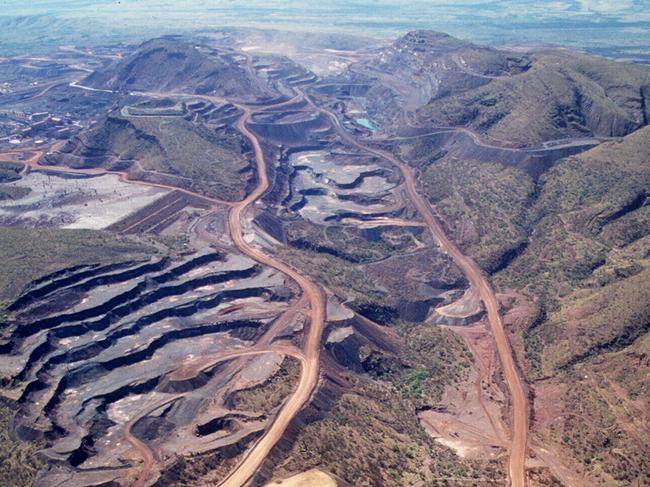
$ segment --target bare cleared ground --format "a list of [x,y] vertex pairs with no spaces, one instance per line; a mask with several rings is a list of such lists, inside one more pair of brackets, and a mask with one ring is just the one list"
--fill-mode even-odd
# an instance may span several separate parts
[[71,173],[68,177],[64,174],[50,174],[38,171],[31,171],[21,179],[6,186],[30,188],[30,193],[20,199],[0,202],[0,222],[5,225],[17,225],[30,227],[45,226],[68,228],[103,229],[167,194],[170,190],[154,187],[136,186],[121,181],[117,175],[108,174],[93,176],[76,177]]
[[337,482],[326,473],[319,470],[310,470],[305,472],[297,474],[288,478],[267,483],[264,487],[337,487]]
[[508,429],[503,420],[505,412],[505,396],[493,377],[494,369],[495,349],[484,320],[471,326],[462,328],[450,328],[461,336],[472,352],[475,360],[468,379],[465,383],[446,388],[442,401],[433,408],[420,413],[419,418],[426,431],[440,443],[453,449],[463,458],[478,459],[491,459],[500,458],[506,453],[508,446]]

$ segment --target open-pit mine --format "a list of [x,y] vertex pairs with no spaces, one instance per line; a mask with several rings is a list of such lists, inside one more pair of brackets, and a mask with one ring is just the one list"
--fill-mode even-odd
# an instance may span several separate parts
[[[629,169],[638,185],[615,207],[598,206],[598,214],[567,213],[558,227],[553,218],[567,207],[547,203],[562,190],[590,202],[589,187],[550,186],[582,158],[596,160],[611,144],[623,154],[649,119],[650,69],[553,49],[504,51],[475,45],[436,33],[417,30],[391,43],[352,38],[229,29],[194,37],[170,36],[128,46],[60,48],[49,55],[0,58],[0,200],[1,252],[6,275],[0,282],[0,406],[7,440],[2,459],[18,486],[57,487],[274,486],[647,485],[649,458],[639,453],[649,434],[633,411],[647,411],[647,395],[620,390],[618,406],[598,396],[617,373],[589,380],[598,353],[623,353],[648,331],[629,328],[648,317],[638,313],[613,333],[598,338],[582,324],[567,335],[579,351],[561,342],[550,357],[539,347],[550,339],[545,327],[592,314],[590,289],[645,275],[647,231],[626,220],[648,208],[648,172]],[[528,271],[548,277],[553,251],[579,259],[594,251],[599,263],[585,264],[557,290],[545,280],[528,282]],[[597,384],[576,390],[610,413],[575,412],[569,398],[553,402],[576,380]],[[524,87],[545,85],[556,106],[550,114],[536,100],[515,99]],[[589,425],[603,416],[618,436],[592,448]],[[559,242],[588,228],[571,251],[536,243],[547,231]],[[621,265],[605,275],[594,271],[614,259]],[[551,417],[540,409],[545,403],[558,409]],[[570,107],[564,93],[577,92]],[[582,453],[600,447],[586,462]],[[620,477],[627,467],[631,484]]]

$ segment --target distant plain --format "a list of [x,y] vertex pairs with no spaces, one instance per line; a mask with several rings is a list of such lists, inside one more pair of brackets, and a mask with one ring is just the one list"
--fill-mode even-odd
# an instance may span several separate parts
[[492,0],[464,0],[453,2],[446,0],[374,0],[317,2],[313,0],[295,1],[192,0],[180,2],[168,0],[109,0],[31,1],[8,0],[3,2],[0,17],[0,44],[4,55],[32,50],[44,50],[55,45],[137,41],[163,34],[205,31],[229,27],[269,28],[352,34],[380,38],[394,38],[409,30],[426,29],[442,31],[471,41],[496,45],[528,45],[551,44],[585,50],[591,53],[636,60],[650,61],[650,0],[603,1],[599,0],[532,1]]

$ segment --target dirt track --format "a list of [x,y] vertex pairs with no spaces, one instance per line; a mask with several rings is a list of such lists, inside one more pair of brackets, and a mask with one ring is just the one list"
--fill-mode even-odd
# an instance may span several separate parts
[[391,154],[383,150],[371,148],[359,142],[344,130],[335,114],[314,104],[309,98],[305,97],[313,107],[331,118],[339,135],[349,143],[360,149],[390,161],[399,168],[403,176],[409,197],[444,251],[451,257],[467,278],[471,286],[478,290],[479,295],[485,307],[493,336],[495,340],[499,357],[512,400],[512,441],[510,451],[509,476],[512,487],[524,487],[526,483],[525,463],[528,421],[527,401],[522,382],[519,376],[499,311],[498,301],[485,274],[472,259],[464,255],[446,235],[434,215],[428,202],[418,192],[411,168]]
[[[307,403],[318,383],[320,351],[320,343],[325,321],[326,303],[325,293],[312,281],[289,266],[263,253],[246,242],[242,227],[242,219],[248,209],[269,187],[264,156],[259,140],[246,126],[252,112],[251,108],[235,104],[243,113],[237,124],[237,129],[248,138],[254,149],[259,181],[254,191],[242,201],[234,203],[207,197],[191,191],[169,185],[128,179],[128,173],[108,171],[99,169],[72,169],[67,167],[45,166],[38,164],[41,154],[28,162],[31,168],[61,172],[88,174],[116,174],[125,182],[182,191],[191,195],[200,197],[211,203],[230,206],[229,219],[229,227],[231,238],[239,250],[256,261],[274,268],[292,278],[299,285],[310,304],[310,322],[304,346],[305,355],[301,377],[297,388],[285,403],[272,425],[255,445],[248,451],[240,464],[218,486],[240,486],[245,484],[256,472],[300,409]],[[144,464],[136,483],[139,487],[145,485],[151,474],[155,459],[148,446],[130,434],[130,427],[137,421],[137,417],[126,426],[124,433],[126,439],[142,454]],[[146,93],[153,96],[161,96],[161,93]],[[214,101],[224,101],[220,98],[214,97]],[[198,96],[209,100],[213,97]]]
[[247,453],[239,465],[218,485],[231,487],[244,485],[255,473],[269,454],[272,448],[281,438],[290,422],[310,398],[318,383],[320,350],[320,344],[325,318],[326,303],[324,292],[313,282],[287,265],[267,255],[248,244],[245,239],[242,227],[242,219],[246,211],[269,187],[266,169],[266,164],[261,146],[258,140],[245,126],[251,114],[250,108],[239,106],[245,112],[238,122],[237,127],[250,141],[254,148],[257,165],[259,182],[257,187],[246,199],[232,207],[229,213],[229,225],[231,238],[242,252],[257,261],[272,267],[289,276],[297,282],[310,302],[310,323],[304,346],[305,360],[298,387],[285,403],[271,426],[262,437]]
[[[432,131],[416,135],[391,137],[390,139],[383,139],[392,141],[405,140],[414,140],[444,133],[463,133],[470,137],[474,144],[481,147],[509,152],[521,152],[535,154],[567,148],[586,146],[590,147],[605,140],[613,140],[617,138],[613,137],[580,137],[546,141],[536,146],[526,147],[515,147],[511,146],[506,143],[495,140],[491,142],[484,140],[482,136],[472,129],[467,127],[455,126],[441,126],[436,127]],[[413,129],[418,127],[411,126]]]
[[66,166],[43,165],[39,162],[43,155],[43,151],[31,148],[25,148],[24,150],[18,151],[9,151],[4,153],[0,153],[0,155],[29,152],[36,153],[30,159],[16,162],[24,164],[26,168],[57,173],[68,173],[83,174],[91,176],[98,176],[106,174],[110,174],[118,176],[120,180],[125,183],[134,184],[165,189],[174,190],[199,198],[207,203],[228,206],[234,205],[233,202],[206,196],[190,190],[171,185],[146,181],[130,179],[127,172],[117,171],[112,171],[101,168],[73,168]]
[[135,416],[125,425],[122,433],[125,440],[139,453],[143,460],[143,465],[133,485],[135,487],[144,487],[150,478],[156,459],[154,453],[148,445],[132,434],[131,430],[134,424],[147,415],[159,408],[175,400],[181,396],[172,396],[165,399],[146,409],[141,411]]
[[[275,444],[280,440],[290,422],[310,398],[318,383],[319,369],[320,344],[325,318],[325,297],[321,287],[289,266],[251,246],[245,239],[242,223],[247,211],[269,187],[264,156],[259,140],[246,126],[252,111],[249,107],[235,105],[244,112],[237,124],[238,130],[249,139],[254,149],[259,181],[255,190],[241,202],[231,203],[205,197],[189,191],[167,185],[129,180],[126,174],[118,173],[124,181],[137,184],[177,189],[196,196],[200,196],[213,203],[230,205],[229,227],[232,240],[244,254],[289,276],[301,287],[310,304],[310,323],[304,345],[304,357],[303,368],[298,387],[284,404],[271,426],[249,451],[237,466],[219,485],[224,486],[242,486],[252,477],[262,464]],[[522,487],[526,484],[525,469],[524,465],[527,435],[527,406],[523,386],[518,374],[499,312],[498,302],[487,279],[479,267],[450,241],[438,223],[427,201],[417,192],[415,180],[408,166],[388,152],[371,148],[357,141],[341,127],[335,114],[317,106],[305,95],[306,100],[316,109],[331,117],[341,137],[356,147],[390,161],[401,170],[410,199],[444,250],[450,255],[475,289],[484,303],[512,400],[513,412],[513,437],[510,452],[509,477],[513,486]],[[136,438],[129,442],[144,455],[145,465],[138,478],[137,485],[144,485],[150,475],[155,459],[150,449]],[[57,171],[101,174],[108,171],[77,170],[41,166],[34,160],[32,167]]]
[[[182,397],[182,393],[171,397],[167,397],[151,406],[141,411],[135,416],[125,425],[122,433],[125,440],[139,453],[143,460],[143,464],[133,485],[135,487],[145,487],[151,479],[153,470],[155,465],[158,461],[153,451],[147,444],[136,437],[131,431],[133,426],[140,420],[154,411]],[[293,357],[299,360],[304,371],[307,363],[303,354],[298,350],[288,347],[279,347],[267,348],[255,348],[220,354],[216,357],[212,357],[208,362],[199,360],[189,366],[189,370],[183,372],[192,375],[197,373],[218,363],[240,357],[256,355],[272,352],[279,352]]]
[[379,150],[375,154],[388,158],[401,168],[405,178],[406,186],[414,204],[439,242],[442,249],[446,251],[465,275],[472,286],[477,289],[486,309],[488,318],[512,401],[513,416],[512,433],[513,437],[510,451],[509,474],[512,487],[522,487],[526,485],[525,463],[528,421],[526,395],[514,361],[513,354],[505,332],[501,316],[499,312],[499,304],[488,280],[482,271],[473,260],[465,256],[448,238],[436,220],[427,202],[417,192],[414,179],[410,170],[406,165],[389,154]]

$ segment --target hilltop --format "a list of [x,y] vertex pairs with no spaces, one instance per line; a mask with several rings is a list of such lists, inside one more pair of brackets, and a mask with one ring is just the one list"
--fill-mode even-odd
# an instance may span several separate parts
[[399,97],[389,102],[382,102],[377,94],[378,117],[394,114],[397,104],[401,110],[415,112],[415,124],[422,127],[451,126],[467,127],[492,142],[528,146],[534,146],[546,141],[570,138],[623,136],[647,124],[650,117],[650,67],[624,63],[562,49],[537,49],[527,53],[482,47],[440,33],[428,31],[414,31],[398,39],[391,45],[379,51],[371,61],[352,66],[351,70],[370,76],[379,73],[390,73],[394,80],[389,86]]
[[[137,179],[178,186],[212,197],[229,200],[242,199],[254,178],[254,171],[249,159],[250,149],[246,140],[240,133],[227,126],[215,127],[204,122],[189,110],[186,103],[169,102],[169,106],[159,101],[162,107],[150,108],[151,104],[141,107],[137,106],[112,112],[103,120],[71,139],[59,150],[47,155],[45,162],[54,165],[66,165],[78,168],[93,168],[102,167],[115,171],[127,171],[130,179]],[[214,106],[195,102],[192,106],[217,110]]]
[[638,65],[632,65],[561,50],[532,52],[532,66],[525,72],[511,76],[501,76],[480,87],[457,93],[433,97],[419,113],[419,120],[443,124],[468,126],[490,139],[510,141],[518,145],[533,145],[544,141],[572,137],[597,136],[615,137],[625,135],[648,123],[650,111],[647,102],[650,91],[650,68]]
[[228,50],[212,48],[187,42],[181,39],[167,37],[150,40],[143,43],[134,51],[106,68],[93,72],[82,83],[96,89],[118,91],[168,92],[205,94],[252,99],[258,99],[272,95],[269,90],[262,86],[246,68],[246,61],[241,55]]

